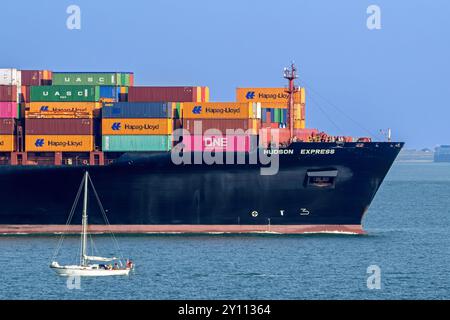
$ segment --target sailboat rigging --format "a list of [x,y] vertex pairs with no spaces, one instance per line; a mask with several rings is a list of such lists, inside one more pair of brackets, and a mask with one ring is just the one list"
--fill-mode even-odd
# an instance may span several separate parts
[[[132,261],[127,258],[125,266],[123,262],[124,259],[120,257],[105,257],[90,255],[87,254],[88,250],[87,246],[88,238],[88,187],[90,183],[100,208],[106,224],[110,225],[107,216],[87,170],[84,175],[66,225],[67,226],[70,224],[76,208],[81,193],[82,187],[84,190],[84,194],[82,216],[81,245],[80,260],[78,265],[60,265],[55,259],[62,245],[64,234],[62,234],[51,263],[49,267],[59,275],[64,276],[101,276],[124,275],[128,275],[130,271],[134,268]],[[114,266],[105,264],[91,263],[93,262],[114,262]],[[111,233],[118,252],[120,252],[117,241],[111,231]]]

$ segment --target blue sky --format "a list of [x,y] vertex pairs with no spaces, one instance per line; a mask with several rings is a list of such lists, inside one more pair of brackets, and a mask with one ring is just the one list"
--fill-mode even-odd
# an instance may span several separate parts
[[[294,59],[300,71],[299,83],[307,87],[307,125],[336,134],[360,136],[375,135],[382,128],[392,128],[394,139],[406,141],[409,148],[433,147],[438,144],[450,143],[450,110],[447,96],[450,91],[450,2],[445,0],[423,1],[416,0],[402,1],[372,0],[334,1],[314,0],[242,1],[172,0],[150,1],[62,0],[16,1],[3,1],[0,7],[0,33],[2,37],[0,67],[15,67],[25,69],[38,69],[94,71],[134,71],[137,85],[209,85],[212,101],[234,101],[236,87],[255,86],[283,86],[282,68]],[[81,7],[81,30],[66,29],[67,8],[71,3]],[[376,3],[381,9],[381,30],[370,30],[366,27],[367,7]]]

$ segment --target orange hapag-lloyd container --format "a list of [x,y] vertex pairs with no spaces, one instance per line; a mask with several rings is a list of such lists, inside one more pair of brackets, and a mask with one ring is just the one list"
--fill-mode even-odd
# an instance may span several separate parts
[[261,118],[261,107],[259,103],[251,102],[242,103],[230,102],[192,102],[183,102],[183,118],[186,119],[250,119]]
[[88,112],[92,113],[94,109],[98,109],[102,107],[102,103],[92,102],[31,102],[26,104],[26,110],[30,112],[42,112],[42,113],[46,112],[50,113],[65,112]]
[[13,135],[0,135],[0,151],[5,152],[10,152],[15,151],[15,136]]
[[142,119],[132,118],[121,119],[113,118],[103,118],[102,121],[102,134],[105,135],[168,135],[172,134],[173,130],[173,119],[151,118],[140,118]]
[[89,135],[25,135],[25,150],[29,152],[88,152],[94,150],[94,137]]
[[[244,102],[279,103],[288,103],[288,95],[286,92],[286,88],[236,88],[236,102]],[[301,90],[294,95],[294,103],[301,103]]]
[[47,113],[41,112],[31,112],[25,111],[25,118],[28,119],[91,119],[95,117],[98,117],[92,112],[45,112]]

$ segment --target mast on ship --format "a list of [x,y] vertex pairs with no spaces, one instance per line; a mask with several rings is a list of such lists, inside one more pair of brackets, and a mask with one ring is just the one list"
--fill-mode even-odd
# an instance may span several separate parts
[[88,173],[86,170],[84,180],[84,198],[83,202],[82,221],[82,234],[81,263],[82,267],[87,265],[86,255],[87,257],[87,228],[88,218],[87,214],[88,194]]
[[288,101],[287,118],[289,119],[290,141],[292,142],[294,135],[294,99],[295,93],[299,91],[298,87],[296,87],[294,82],[297,77],[297,69],[294,63],[292,62],[290,68],[284,68],[284,78],[288,80],[288,88],[286,91],[288,94]]

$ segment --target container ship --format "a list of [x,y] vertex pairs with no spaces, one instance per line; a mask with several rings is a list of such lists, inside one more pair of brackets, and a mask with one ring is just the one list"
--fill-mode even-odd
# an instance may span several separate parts
[[[135,86],[133,72],[54,72],[47,70],[0,69],[0,233],[58,233],[66,230],[66,219],[83,174],[87,169],[105,206],[110,225],[105,225],[101,214],[90,216],[90,232],[141,233],[245,233],[258,232],[291,233],[326,232],[363,233],[362,219],[383,180],[402,147],[403,142],[377,142],[367,138],[333,136],[305,126],[306,91],[296,86],[297,69],[292,65],[283,72],[289,86],[269,88],[236,88],[236,102],[212,102],[209,98],[209,87],[203,86],[166,87]],[[90,212],[95,212],[95,199],[89,199]],[[75,225],[68,231],[79,232],[80,227]]]
[[442,145],[435,148],[434,158],[434,162],[450,162],[450,145]]

